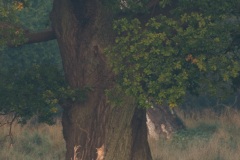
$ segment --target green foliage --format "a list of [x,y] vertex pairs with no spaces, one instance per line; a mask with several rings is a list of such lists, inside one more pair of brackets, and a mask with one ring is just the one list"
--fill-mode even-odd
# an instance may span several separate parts
[[7,2],[1,1],[0,4],[0,23],[1,21],[0,28],[0,45],[3,46],[9,43],[10,43],[13,45],[18,45],[25,41],[24,35],[24,31],[18,26],[19,22],[18,16],[17,15],[23,8],[23,3],[21,2],[15,1],[11,1]]
[[178,4],[179,6],[177,9],[180,11],[190,12],[195,11],[199,12],[216,17],[216,18],[220,16],[218,15],[230,15],[239,16],[240,2],[237,0],[230,0],[226,1],[220,0],[210,1],[212,0],[207,0],[195,1],[194,4],[192,0],[180,0]]
[[20,11],[22,12],[18,12],[17,15],[19,20],[24,27],[31,31],[37,31],[46,29],[50,27],[50,25],[49,14],[52,8],[52,0],[35,0],[33,1],[28,1],[25,8]]
[[[240,23],[236,14],[232,15],[232,11],[237,11],[234,1],[226,2],[224,6],[219,6],[223,3],[218,3],[213,7],[225,7],[221,10],[212,10],[215,8],[207,8],[201,12],[200,4],[204,5],[208,2],[200,2],[193,6],[186,8],[183,7],[187,1],[180,1],[177,7],[170,12],[173,16],[159,15],[150,19],[145,24],[138,19],[131,19],[123,18],[115,21],[113,27],[118,35],[114,46],[105,51],[111,61],[112,68],[117,76],[117,81],[124,89],[126,93],[135,96],[141,106],[145,106],[148,101],[155,100],[159,103],[167,103],[172,107],[176,106],[182,99],[188,91],[193,92],[199,92],[199,85],[204,84],[208,90],[216,90],[221,83],[231,83],[232,78],[239,76],[240,67],[239,54],[239,44],[234,43],[236,33],[240,34]],[[233,10],[228,10],[230,5]],[[222,14],[215,15],[221,11]]]
[[[21,118],[21,122],[25,122],[33,116],[38,115],[40,121],[52,123],[52,116],[57,113],[52,111],[53,106],[49,106],[43,94],[47,90],[51,90],[55,91],[58,87],[64,85],[64,81],[63,74],[61,70],[61,63],[56,44],[56,42],[49,42],[44,44],[38,44],[30,46],[25,46],[17,48],[6,48],[1,51],[0,58],[0,105],[0,112],[6,114],[13,112],[19,117]],[[16,32],[21,30],[18,26],[24,27],[25,26],[33,26],[34,21],[36,15],[32,15],[34,18],[31,19],[31,14],[32,12],[25,11],[31,9],[35,11],[40,6],[30,4],[26,9],[24,5],[22,8],[17,9],[18,5],[23,5],[22,2],[13,1],[12,3],[4,3],[9,6],[8,11],[9,15],[6,15],[6,20],[3,21],[8,25],[1,30],[8,33],[3,39],[8,43],[9,39],[16,39],[18,45],[25,41],[24,40],[16,36]],[[45,11],[52,5],[47,2],[45,8],[39,8]],[[38,26],[44,26],[43,22],[40,20]],[[25,19],[21,18],[25,15],[30,17]],[[11,18],[12,14],[16,17]],[[41,12],[37,17],[40,17]],[[22,32],[18,33],[22,35]],[[40,2],[40,0],[35,2]]]
[[[23,46],[16,48],[6,48],[1,50],[0,55],[0,113],[6,114],[11,113],[15,113],[20,119],[20,121],[24,123],[33,116],[37,115],[39,122],[53,123],[53,117],[60,113],[59,105],[70,101],[73,102],[82,102],[86,97],[86,93],[90,88],[86,88],[82,90],[78,89],[71,89],[65,82],[58,47],[56,41],[52,41],[50,42],[41,43],[28,46]],[[15,21],[11,21],[11,25],[14,22],[22,27],[25,27],[33,31],[49,28],[50,25],[48,17],[51,7],[53,1],[45,0],[37,0],[29,2],[27,7],[23,7],[20,11],[16,11],[14,14]],[[12,39],[13,37],[19,40],[19,44],[25,41],[11,34],[9,34],[2,38],[5,41],[9,41],[6,39]],[[17,28],[13,27],[11,28],[3,28],[3,32],[9,31],[15,33]],[[10,6],[14,7],[14,3],[5,3]],[[8,14],[5,20],[11,20]]]
[[[195,2],[194,3],[190,0],[181,0],[177,2],[170,0],[159,0],[160,7],[155,6],[157,12],[151,11],[146,7],[150,0],[132,0],[122,1],[104,0],[103,2],[106,6],[119,12],[123,12],[125,17],[115,21],[113,27],[117,34],[115,45],[108,48],[106,52],[117,78],[118,85],[116,89],[115,95],[111,94],[112,91],[107,91],[109,95],[114,96],[124,92],[135,97],[140,106],[148,106],[152,100],[162,103],[168,103],[172,108],[181,102],[183,98],[188,92],[195,93],[201,92],[201,89],[207,90],[211,93],[215,93],[217,89],[227,84],[232,85],[232,79],[237,80],[239,77],[240,66],[239,45],[240,39],[239,4],[238,0],[225,1],[221,0],[214,1],[206,0]],[[70,102],[82,102],[86,97],[86,93],[91,88],[86,88],[75,90],[65,84],[61,63],[57,48],[56,42],[50,42],[21,47],[17,49],[1,49],[0,58],[0,109],[2,113],[14,112],[25,121],[34,115],[38,115],[41,121],[45,121],[50,122],[52,117],[55,113],[59,104]],[[0,41],[1,46],[8,44],[18,45],[24,42],[24,30],[20,28],[26,27],[33,31],[45,29],[50,26],[48,15],[51,9],[52,1],[44,0],[28,1],[23,0],[19,1],[0,1],[0,18],[1,22],[0,31],[1,36]],[[144,19],[131,18],[134,17],[140,17],[145,14]],[[153,17],[148,20],[147,17]]]
[[[24,47],[20,50],[12,49],[8,49],[2,56],[2,60],[0,64],[1,68],[0,71],[1,75],[0,80],[0,102],[1,104],[0,109],[1,113],[7,113],[14,112],[17,116],[21,118],[21,122],[25,122],[33,116],[36,115],[38,116],[40,122],[52,123],[53,116],[59,114],[59,105],[70,101],[73,102],[82,102],[86,97],[86,93],[89,89],[87,88],[83,90],[76,89],[72,89],[66,85],[62,69],[59,63],[60,58],[56,49],[50,47],[50,45],[55,46],[56,42],[52,43],[51,43],[33,47],[31,50],[25,50],[30,48],[28,46]],[[43,47],[47,47],[50,51],[45,51]],[[46,54],[49,56],[41,56],[41,54]]]

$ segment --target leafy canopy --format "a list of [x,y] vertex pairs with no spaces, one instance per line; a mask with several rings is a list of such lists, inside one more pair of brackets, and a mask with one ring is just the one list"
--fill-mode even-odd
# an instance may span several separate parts
[[[172,108],[180,103],[187,92],[197,93],[201,89],[200,86],[205,85],[206,89],[213,90],[217,90],[220,83],[232,83],[232,79],[239,76],[240,66],[239,56],[240,12],[239,8],[240,4],[239,0],[221,1],[223,0],[214,1],[206,0],[194,2],[190,0],[180,0],[178,1],[160,1],[160,12],[146,21],[139,18],[130,18],[126,17],[116,20],[113,26],[118,35],[115,41],[115,45],[106,51],[111,62],[112,67],[117,77],[118,84],[122,87],[126,93],[135,96],[141,106],[146,106],[148,102],[153,100],[159,103],[168,103]],[[161,14],[161,9],[167,7],[171,8],[166,12]]]
[[[218,90],[219,84],[226,83],[231,84],[233,79],[238,79],[240,67],[239,61],[240,23],[239,10],[240,2],[237,0],[231,0],[227,1],[219,0],[214,1],[208,0],[197,1],[187,0],[160,0],[149,9],[149,0],[103,0],[102,2],[108,7],[115,10],[115,14],[120,14],[122,18],[115,20],[113,27],[117,34],[114,45],[105,50],[117,79],[118,87],[126,93],[135,97],[141,106],[146,106],[146,102],[153,101],[160,103],[167,103],[172,107],[176,106],[183,98],[187,92],[198,93],[203,83],[208,90]],[[13,112],[20,117],[22,121],[25,121],[34,115],[38,115],[41,121],[50,122],[52,117],[57,111],[58,104],[63,104],[67,101],[83,101],[85,97],[85,92],[89,89],[79,90],[74,90],[65,85],[60,59],[55,41],[47,43],[20,47],[16,49],[5,49],[1,48],[0,55],[0,110],[2,114]],[[0,31],[0,45],[3,46],[9,43],[16,45],[22,44],[25,40],[23,27],[28,27],[32,31],[45,29],[50,26],[48,16],[53,1],[45,0],[29,1],[25,0],[0,1],[0,18],[1,22]]]

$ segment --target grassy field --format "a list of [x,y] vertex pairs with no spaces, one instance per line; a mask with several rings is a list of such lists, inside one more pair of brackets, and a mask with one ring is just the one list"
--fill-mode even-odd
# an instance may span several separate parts
[[201,113],[193,113],[186,117],[185,118],[181,112],[179,115],[184,121],[188,129],[177,133],[169,140],[163,140],[163,139],[156,141],[151,139],[149,140],[152,153],[154,160],[240,160],[240,112],[230,109],[224,111],[220,116],[208,110]]
[[[238,160],[240,156],[240,112],[233,110],[227,110],[220,115],[219,115],[207,110],[201,113],[193,113],[184,117],[182,112],[179,114],[184,121],[188,129],[177,133],[169,140],[161,139],[157,141],[150,139],[149,140],[154,160]],[[63,140],[61,125],[59,121],[55,126],[42,125],[32,125],[28,124],[22,127],[15,124],[13,127],[14,142],[11,146],[9,137],[5,137],[10,129],[5,126],[1,127],[0,132],[0,159],[3,160],[63,160],[65,152],[65,144]]]
[[64,160],[65,152],[65,143],[63,139],[61,125],[59,121],[57,124],[52,126],[49,126],[45,124],[35,125],[28,124],[24,126],[22,126],[15,124],[13,126],[13,144],[11,145],[10,137],[6,137],[7,134],[8,136],[9,128],[6,126],[1,127],[0,132],[0,160]]

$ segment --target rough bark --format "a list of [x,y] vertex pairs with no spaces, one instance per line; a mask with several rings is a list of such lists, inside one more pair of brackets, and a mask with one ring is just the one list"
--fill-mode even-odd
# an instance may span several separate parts
[[97,157],[96,148],[104,148],[104,160],[152,160],[151,155],[147,139],[146,116],[146,111],[135,107],[133,99],[126,98],[126,103],[121,106],[115,107],[107,103],[107,98],[105,94],[105,90],[113,87],[113,75],[107,64],[107,60],[103,53],[103,49],[112,41],[111,22],[112,20],[111,13],[104,8],[99,0],[55,0],[53,6],[51,17],[52,24],[56,35],[60,50],[66,79],[72,88],[83,88],[89,86],[94,90],[88,93],[88,99],[83,103],[68,103],[63,106],[64,110],[62,120],[64,138],[66,141],[66,160],[69,160],[74,157],[74,146],[79,146],[78,151],[78,159],[89,160],[95,160]]

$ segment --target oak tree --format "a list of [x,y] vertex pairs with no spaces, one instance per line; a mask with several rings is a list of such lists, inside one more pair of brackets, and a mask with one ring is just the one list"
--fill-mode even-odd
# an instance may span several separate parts
[[[185,0],[64,0],[54,0],[52,10],[50,14],[51,30],[38,33],[30,33],[16,27],[2,25],[1,30],[8,29],[8,34],[1,32],[5,45],[16,46],[25,43],[32,43],[56,38],[57,40],[63,64],[65,79],[70,88],[64,89],[64,94],[57,96],[51,92],[46,95],[50,101],[56,99],[63,109],[62,123],[63,127],[63,133],[67,148],[66,159],[71,159],[74,155],[74,147],[78,146],[79,159],[97,159],[96,148],[104,147],[104,159],[109,160],[147,160],[152,159],[147,140],[146,115],[146,106],[153,104],[168,104],[171,108],[180,103],[187,92],[198,92],[203,83],[209,89],[217,89],[217,84],[226,83],[232,83],[232,79],[239,76],[240,66],[239,62],[240,12],[240,2],[236,0],[225,1],[221,0],[214,1],[206,0],[199,1]],[[11,22],[10,16],[5,16],[4,21]],[[14,1],[19,4],[27,1]],[[84,100],[78,97],[79,93],[84,98]],[[16,8],[22,8],[18,4]]]

